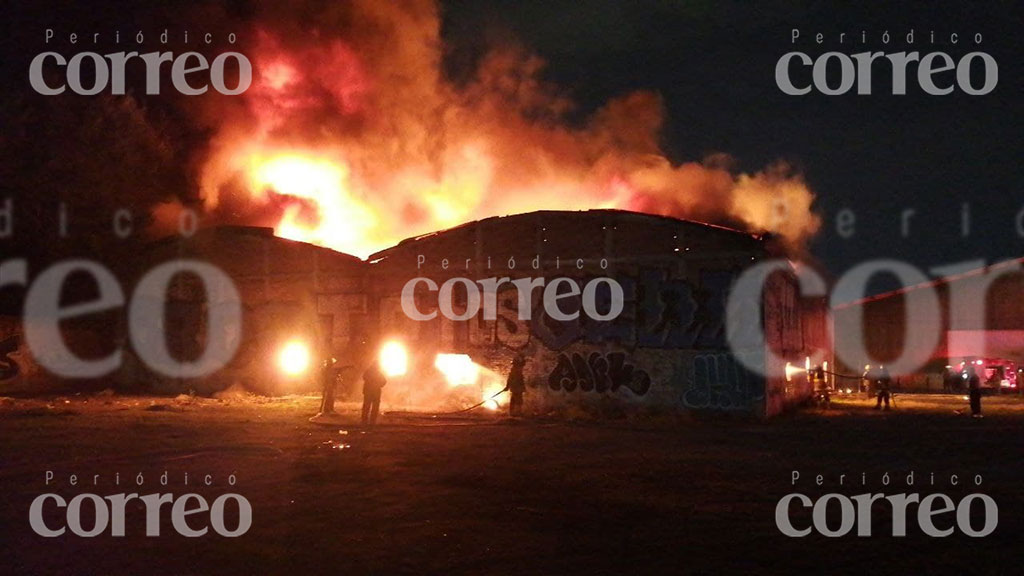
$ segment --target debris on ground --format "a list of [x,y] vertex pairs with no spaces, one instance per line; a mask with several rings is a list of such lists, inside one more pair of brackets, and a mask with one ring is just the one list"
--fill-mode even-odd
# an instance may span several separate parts
[[240,383],[236,382],[229,387],[213,394],[213,398],[223,401],[234,401],[246,399],[249,395],[248,391]]
[[316,447],[320,448],[324,448],[338,450],[343,450],[351,448],[351,444],[339,442],[336,442],[332,440],[325,440]]

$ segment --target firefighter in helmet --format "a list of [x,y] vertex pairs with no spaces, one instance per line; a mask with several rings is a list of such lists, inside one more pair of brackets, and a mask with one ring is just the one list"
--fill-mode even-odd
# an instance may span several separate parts
[[522,415],[523,397],[526,388],[524,375],[523,371],[525,363],[525,359],[521,354],[517,354],[513,359],[511,368],[505,389],[510,392],[509,414],[514,417]]

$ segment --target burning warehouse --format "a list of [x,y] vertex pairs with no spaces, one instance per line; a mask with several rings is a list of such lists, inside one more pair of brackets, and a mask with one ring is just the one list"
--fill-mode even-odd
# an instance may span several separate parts
[[[574,407],[590,411],[728,410],[762,416],[775,414],[811,395],[806,378],[785,379],[783,366],[747,367],[779,360],[803,367],[807,358],[829,361],[830,318],[824,300],[799,298],[793,274],[769,276],[762,295],[764,345],[754,344],[734,355],[726,341],[725,304],[737,276],[756,262],[779,255],[780,248],[768,237],[690,221],[615,210],[592,210],[584,212],[544,211],[482,220],[408,239],[363,260],[326,249],[273,236],[268,228],[222,227],[204,231],[189,239],[174,238],[155,243],[148,252],[147,267],[169,259],[198,258],[221,267],[235,283],[242,302],[244,325],[238,333],[223,337],[239,341],[237,354],[226,368],[203,380],[154,379],[135,372],[142,363],[128,363],[121,380],[157,381],[163,389],[219,390],[236,383],[260,392],[278,394],[315,389],[319,363],[328,358],[342,372],[343,390],[351,388],[353,377],[388,342],[409,354],[409,370],[396,370],[385,404],[409,408],[455,407],[488,399],[500,390],[514,355],[526,357],[526,410],[538,414]],[[206,347],[208,306],[201,284],[182,274],[170,289],[166,329],[169,350],[181,357],[191,357]]]
[[[202,231],[190,238],[172,237],[152,244],[143,259],[143,270],[181,259],[197,259],[215,265],[231,279],[242,305],[242,327],[227,334],[207,334],[210,301],[198,277],[179,273],[168,290],[164,330],[169,352],[177,358],[195,358],[214,339],[237,341],[237,351],[226,366],[206,379],[185,383],[148,374],[147,381],[159,388],[179,389],[186,386],[203,393],[238,384],[260,393],[279,394],[308,390],[310,374],[315,373],[319,361],[329,355],[355,357],[369,325],[364,263],[358,258],[313,245],[278,238],[267,228],[226,226]],[[143,375],[130,368],[120,375],[130,386]],[[131,363],[141,371],[142,363]]]
[[251,0],[40,2],[6,10],[0,133],[0,521],[12,574],[282,574],[729,574],[854,572],[1016,573],[1024,518],[1024,460],[1014,457],[1024,428],[1024,258],[1024,224],[1020,75],[1020,4],[797,2],[521,2],[437,0]]
[[[89,142],[87,155],[74,147],[8,146],[11,166],[66,166],[40,183],[34,171],[13,169],[13,188],[29,191],[0,206],[0,223],[42,213],[36,229],[63,231],[66,202],[73,232],[102,243],[104,256],[142,273],[163,262],[189,258],[219,267],[238,286],[244,324],[235,332],[208,334],[205,320],[210,314],[196,278],[174,279],[163,325],[170,354],[188,358],[220,342],[238,350],[222,371],[195,383],[167,374],[152,378],[126,341],[132,334],[119,322],[102,322],[103,337],[83,339],[114,343],[126,352],[119,374],[124,384],[171,390],[214,390],[238,383],[260,392],[281,393],[302,389],[324,358],[334,358],[338,369],[363,364],[382,338],[403,342],[415,369],[434,373],[441,393],[471,372],[498,379],[517,352],[532,357],[526,367],[532,409],[545,410],[570,402],[774,413],[803,393],[749,376],[724,350],[723,297],[736,273],[774,253],[773,243],[745,232],[771,231],[787,251],[801,252],[820,227],[813,194],[799,169],[780,160],[758,165],[742,164],[715,144],[701,160],[679,160],[663,150],[668,109],[658,92],[637,90],[615,93],[595,107],[573,111],[571,94],[545,78],[543,60],[515,46],[494,46],[456,75],[445,69],[440,7],[428,0],[402,7],[363,1],[310,9],[318,31],[306,35],[285,8],[270,8],[240,36],[237,48],[252,65],[251,87],[229,98],[192,98],[180,114],[151,114],[131,98],[39,99],[14,125],[18,134],[44,133],[31,123],[44,117],[63,140]],[[565,276],[579,285],[608,276],[622,289],[623,309],[613,320],[556,320],[536,314],[528,321],[510,320],[505,285],[496,316],[412,322],[398,304],[403,286],[421,274],[442,281],[459,274],[475,282],[488,278],[544,278],[559,291],[572,286],[549,282]],[[804,317],[785,280],[765,292],[767,336],[787,360],[802,366],[811,348],[825,350],[824,338],[804,334]],[[174,232],[184,211],[194,211],[206,227],[192,238],[162,241],[137,254],[121,233],[138,242]],[[417,404],[416,374],[411,370],[402,394],[394,381],[388,399]],[[164,117],[194,119],[186,138],[164,125]],[[610,287],[595,283],[591,295],[603,315]],[[639,212],[729,225],[744,233]],[[136,230],[122,231],[124,210],[135,216]],[[582,306],[583,294],[558,300],[566,306]],[[491,216],[528,210],[547,211],[493,220]],[[440,265],[470,259],[470,271]],[[113,178],[97,166],[120,166]],[[576,212],[594,207],[619,211]]]
[[[540,413],[572,404],[594,409],[628,409],[733,410],[761,415],[775,414],[810,395],[809,387],[780,378],[765,378],[745,369],[726,344],[725,303],[736,277],[753,263],[772,256],[772,242],[759,236],[685,220],[613,210],[592,210],[584,212],[543,211],[476,221],[455,228],[410,239],[370,257],[370,284],[377,293],[381,333],[404,337],[415,351],[429,359],[437,354],[463,354],[490,371],[504,372],[516,353],[526,356],[527,408]],[[830,324],[824,301],[798,299],[793,276],[771,276],[762,295],[766,345],[780,357],[803,365],[807,356],[828,359]],[[497,286],[492,319],[487,318],[486,294],[478,296],[472,282],[504,277],[512,281]],[[601,316],[611,311],[611,283],[622,288],[622,310],[613,320]],[[541,301],[541,293],[559,292],[557,311]],[[765,350],[753,348],[739,352],[763,363]],[[523,297],[523,279],[533,279],[529,296]],[[782,373],[781,367],[767,367],[766,373]]]

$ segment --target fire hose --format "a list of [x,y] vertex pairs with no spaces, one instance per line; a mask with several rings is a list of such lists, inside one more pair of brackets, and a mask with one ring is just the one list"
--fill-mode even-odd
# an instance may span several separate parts
[[467,408],[456,411],[444,413],[438,413],[438,415],[451,415],[463,413],[468,412],[481,406],[493,400],[503,393],[507,391],[507,388],[499,391],[493,395],[486,399],[474,405]]
[[838,373],[826,370],[822,370],[823,373],[832,375],[840,378],[855,379],[861,379],[864,377],[861,375],[850,375]]
[[[864,378],[863,376],[851,375],[843,374],[821,369],[822,373],[831,375],[839,378],[854,379],[859,380]],[[893,392],[889,392],[889,397],[894,408],[896,405],[896,394]]]
[[[489,397],[476,404],[466,408],[454,411],[447,412],[425,413],[416,413],[433,416],[447,416],[456,415],[468,412],[480,407],[496,398],[501,394],[507,391],[507,388],[501,390]],[[388,414],[400,414],[405,413],[404,411],[389,411]]]

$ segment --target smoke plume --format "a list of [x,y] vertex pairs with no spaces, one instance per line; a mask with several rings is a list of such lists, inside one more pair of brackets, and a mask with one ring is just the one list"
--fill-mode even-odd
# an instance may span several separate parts
[[214,132],[200,170],[200,190],[205,210],[217,220],[274,226],[277,234],[364,256],[410,236],[485,217],[544,209],[622,208],[716,223],[756,232],[772,231],[797,250],[816,232],[820,220],[811,210],[813,195],[799,174],[780,162],[752,175],[732,171],[731,159],[723,155],[680,164],[668,159],[658,143],[667,118],[659,95],[641,90],[613,99],[582,122],[566,120],[574,105],[564,92],[543,80],[544,61],[516,45],[495,46],[480,59],[469,81],[455,82],[444,75],[440,11],[433,0],[394,2],[358,1],[341,3],[309,2],[269,3],[256,10],[245,50],[254,70],[253,86],[242,95],[207,100],[201,113]]

